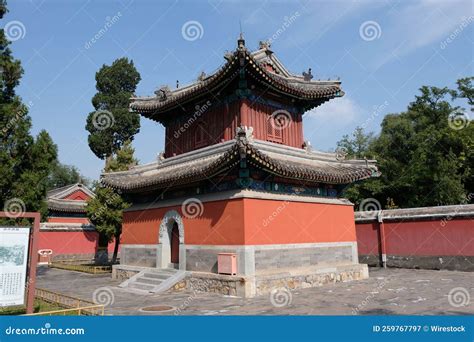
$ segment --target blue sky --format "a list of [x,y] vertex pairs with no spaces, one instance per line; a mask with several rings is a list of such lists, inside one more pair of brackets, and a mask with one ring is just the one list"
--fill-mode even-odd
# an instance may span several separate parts
[[[311,66],[316,79],[341,78],[346,97],[332,101],[304,115],[305,137],[317,149],[332,150],[343,134],[350,134],[357,125],[377,133],[384,114],[403,111],[422,85],[453,86],[458,78],[473,75],[473,6],[471,1],[448,1],[434,0],[412,1],[188,1],[156,1],[122,0],[118,1],[58,0],[9,0],[10,12],[1,23],[2,27],[13,21],[19,21],[23,26],[12,45],[14,55],[22,61],[25,73],[18,91],[25,103],[30,103],[30,112],[33,122],[33,133],[46,128],[58,146],[61,162],[77,166],[84,175],[93,179],[98,177],[104,162],[96,158],[87,145],[86,117],[93,109],[90,101],[95,92],[95,73],[101,66],[123,56],[133,59],[142,77],[136,95],[150,95],[160,86],[166,84],[174,86],[177,80],[183,85],[195,80],[202,70],[209,74],[223,64],[225,50],[234,50],[241,20],[247,47],[257,49],[259,40],[273,38],[272,49],[283,63],[294,73],[299,73]],[[137,156],[141,163],[152,162],[163,148],[164,128],[158,124],[142,117],[141,128],[134,141]],[[198,39],[190,40],[182,35],[183,24],[196,20],[200,24]],[[114,22],[96,42],[86,45],[108,22]]]

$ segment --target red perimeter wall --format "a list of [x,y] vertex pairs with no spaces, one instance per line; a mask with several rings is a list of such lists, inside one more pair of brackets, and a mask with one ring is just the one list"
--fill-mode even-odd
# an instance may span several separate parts
[[[74,257],[93,257],[97,251],[98,247],[98,233],[95,231],[40,231],[39,235],[38,248],[39,250],[46,249],[51,249],[53,252],[53,257],[59,257],[63,258]],[[113,253],[114,246],[114,242],[111,242],[108,247],[109,254]]]
[[[384,221],[385,251],[388,266],[446,269],[474,270],[474,223],[473,218],[466,217],[462,218],[454,218],[448,221],[419,219],[404,221]],[[382,240],[379,232],[380,224],[376,221],[360,223],[356,222],[356,229],[359,255],[362,262],[366,262],[370,264],[379,259],[382,252]]]

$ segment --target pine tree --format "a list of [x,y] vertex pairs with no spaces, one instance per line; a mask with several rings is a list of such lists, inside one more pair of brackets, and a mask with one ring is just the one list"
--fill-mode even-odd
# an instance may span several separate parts
[[113,62],[111,66],[103,65],[100,70],[96,73],[96,88],[98,91],[92,100],[95,111],[88,114],[86,128],[90,133],[88,139],[89,146],[92,151],[98,158],[103,159],[109,158],[115,153],[122,148],[126,141],[132,141],[135,134],[139,133],[140,123],[140,116],[136,113],[131,113],[128,108],[130,98],[133,94],[137,85],[141,78],[133,63],[126,58],[120,58]]
[[[46,206],[44,201],[46,194],[46,181],[51,169],[51,163],[57,162],[57,148],[46,131],[41,131],[35,139],[30,133],[31,125],[31,119],[28,114],[30,104],[25,105],[15,92],[15,88],[19,85],[23,72],[20,61],[13,57],[9,42],[2,28],[0,34],[0,163],[0,210],[9,211],[8,205],[9,201],[14,200],[23,204],[21,210],[40,211],[46,216]],[[7,12],[6,1],[0,0],[0,20]]]
[[[128,108],[130,98],[133,94],[140,79],[140,75],[131,61],[126,58],[119,58],[110,66],[105,65],[96,73],[96,87],[98,91],[91,101],[96,111],[90,113],[87,119],[86,128],[90,133],[88,139],[90,149],[99,159],[105,159],[105,172],[111,172],[128,170],[129,167],[137,164],[131,143],[140,126],[140,119],[138,114],[130,112]],[[116,261],[122,225],[123,210],[129,207],[128,203],[121,197],[119,193],[109,188],[98,186],[95,191],[96,197],[89,200],[86,210],[88,218],[95,226],[102,239],[108,242],[115,240],[115,245],[112,263]]]

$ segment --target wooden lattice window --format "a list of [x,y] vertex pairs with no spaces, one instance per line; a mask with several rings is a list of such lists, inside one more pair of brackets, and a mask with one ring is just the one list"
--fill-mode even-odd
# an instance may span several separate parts
[[283,131],[287,126],[288,124],[288,117],[284,117],[277,115],[272,115],[268,117],[266,128],[267,128],[267,140],[273,142],[282,143]]

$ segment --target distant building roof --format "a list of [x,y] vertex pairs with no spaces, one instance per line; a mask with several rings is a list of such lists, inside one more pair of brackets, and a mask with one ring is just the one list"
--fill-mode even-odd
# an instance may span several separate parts
[[53,211],[76,212],[81,213],[85,212],[85,207],[87,203],[85,200],[79,200],[67,199],[68,196],[76,192],[81,191],[85,193],[89,197],[95,197],[94,193],[84,185],[80,183],[73,184],[51,190],[47,192],[47,199],[48,209]]

